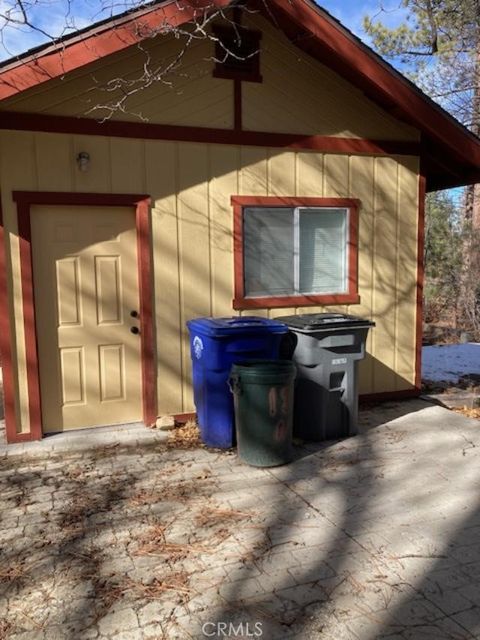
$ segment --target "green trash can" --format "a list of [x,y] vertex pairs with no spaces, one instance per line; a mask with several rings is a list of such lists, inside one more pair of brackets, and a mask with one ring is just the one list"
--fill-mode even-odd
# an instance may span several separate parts
[[230,387],[234,395],[234,407],[237,442],[237,451],[240,459],[250,465],[258,467],[271,467],[289,463],[292,458],[292,435],[294,382],[296,373],[295,365],[291,361],[283,360],[254,360],[236,363],[232,367],[230,377]]

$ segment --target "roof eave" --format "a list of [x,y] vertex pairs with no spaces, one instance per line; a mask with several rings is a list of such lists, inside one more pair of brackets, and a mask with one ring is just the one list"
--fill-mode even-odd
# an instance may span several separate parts
[[[413,84],[311,0],[303,0],[293,3],[289,0],[276,0],[270,7],[283,30],[297,46],[331,68],[358,88],[369,98],[395,117],[420,131],[428,154],[434,149],[445,162],[440,178],[426,175],[428,182],[445,188],[470,184],[480,171],[480,140]],[[300,31],[295,27],[300,23],[305,30]]]

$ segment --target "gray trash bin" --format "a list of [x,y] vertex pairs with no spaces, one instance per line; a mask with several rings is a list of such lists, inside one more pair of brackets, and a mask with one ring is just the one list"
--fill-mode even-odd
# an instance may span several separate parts
[[297,368],[297,382],[295,390],[294,411],[294,435],[305,440],[319,441],[349,436],[357,433],[358,403],[358,385],[357,362],[365,357],[365,345],[369,328],[376,325],[371,321],[350,315],[334,313],[320,313],[281,317],[275,319],[286,324],[290,328],[289,341],[285,346],[291,349],[291,356]]

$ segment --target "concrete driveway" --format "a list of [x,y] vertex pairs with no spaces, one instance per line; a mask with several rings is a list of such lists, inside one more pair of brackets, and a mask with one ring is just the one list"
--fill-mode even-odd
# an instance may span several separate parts
[[480,638],[480,423],[418,400],[385,405],[361,412],[362,434],[349,440],[299,448],[293,465],[261,471],[241,464],[233,453],[168,448],[159,435],[140,428],[106,431],[93,449],[87,449],[91,431],[69,439],[48,440],[22,452],[22,445],[0,459],[1,495],[0,638],[36,639],[237,638],[350,640]]

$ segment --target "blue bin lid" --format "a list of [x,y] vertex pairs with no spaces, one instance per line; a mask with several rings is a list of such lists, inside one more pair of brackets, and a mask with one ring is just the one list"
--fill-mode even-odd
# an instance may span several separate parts
[[251,316],[236,316],[219,318],[207,317],[198,318],[191,320],[186,323],[190,331],[213,337],[231,336],[245,334],[262,334],[266,333],[279,334],[287,333],[288,329],[287,325],[279,321],[261,317]]

